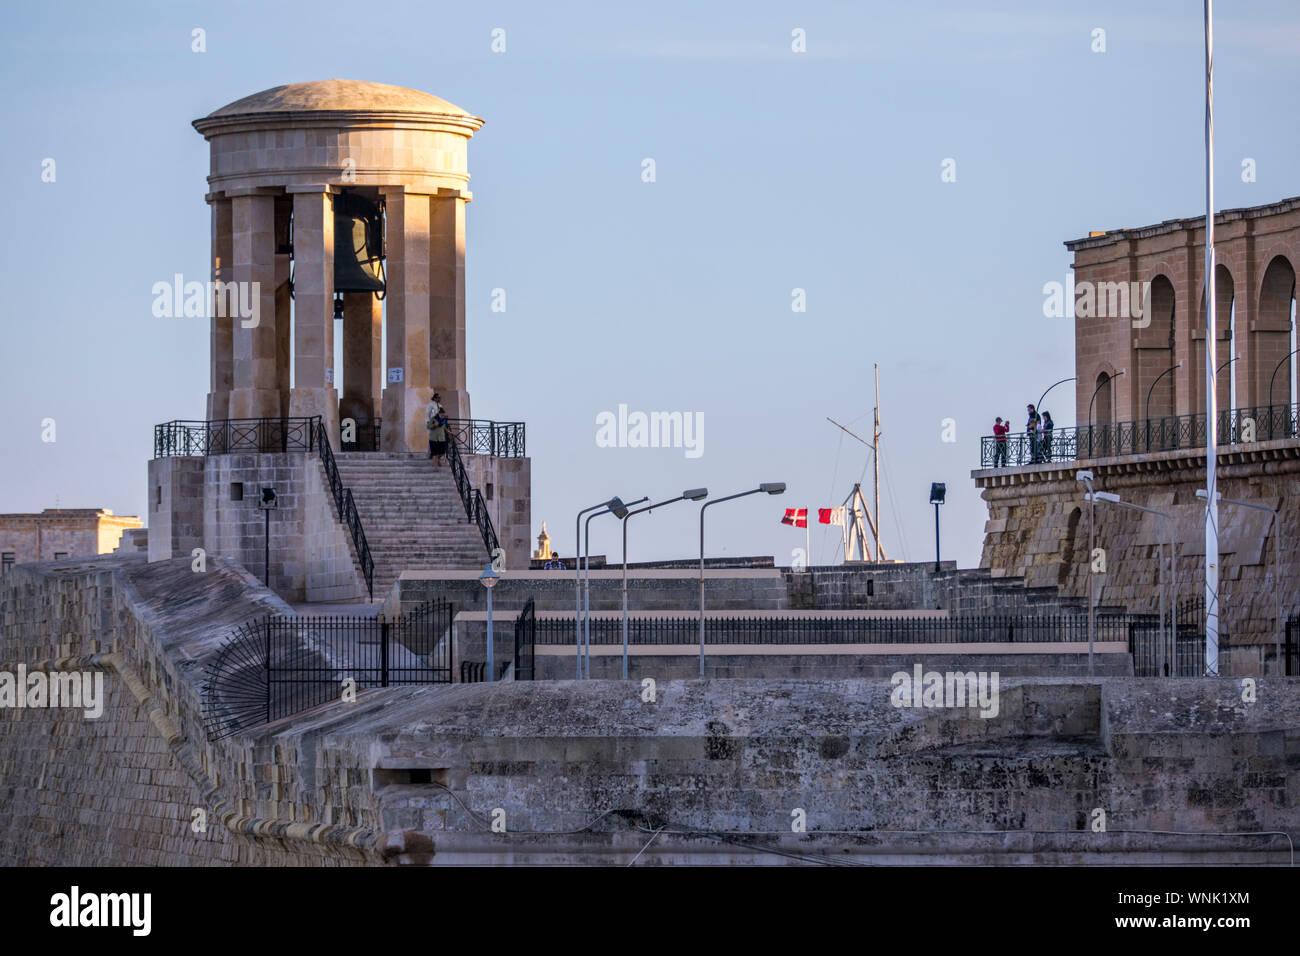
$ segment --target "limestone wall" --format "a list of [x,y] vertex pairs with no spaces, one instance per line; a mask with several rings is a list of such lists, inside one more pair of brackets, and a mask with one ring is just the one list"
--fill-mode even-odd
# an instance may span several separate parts
[[[136,556],[104,558],[71,565],[34,564],[16,569],[0,584],[0,669],[86,670],[101,673],[107,703],[99,719],[88,719],[81,710],[0,709],[0,772],[7,808],[0,820],[0,863],[7,865],[101,865],[340,864],[365,862],[379,821],[369,792],[357,775],[318,757],[311,739],[299,739],[286,746],[270,737],[207,743],[201,721],[199,694],[205,664],[237,624],[261,614],[289,612],[286,606],[237,567],[216,559],[204,575],[192,572],[187,558],[149,565]],[[196,809],[206,813],[206,832],[195,833]]]
[[531,539],[531,458],[503,458],[486,455],[464,455],[463,459],[472,485],[484,495],[500,545],[505,551],[506,569],[528,569]]
[[[1205,485],[1203,449],[974,473],[989,509],[981,565],[995,575],[1023,576],[1027,586],[1059,586],[1068,594],[1086,599],[1088,588],[1088,505],[1083,499],[1087,488],[1075,479],[1076,468],[1092,468],[1097,490],[1117,493],[1126,501],[1171,513],[1170,536],[1176,544],[1178,594],[1183,601],[1203,592],[1205,556],[1204,505],[1195,495]],[[1300,612],[1300,442],[1276,441],[1235,447],[1221,456],[1217,484],[1223,496],[1281,508],[1281,577],[1275,576],[1269,514],[1221,502],[1219,528],[1221,561],[1220,626],[1231,674],[1275,673],[1276,599],[1281,598],[1283,617]],[[1159,598],[1157,551],[1161,534],[1160,519],[1102,503],[1097,506],[1097,546],[1105,551],[1107,573],[1097,575],[1098,603],[1149,612],[1157,610]]]

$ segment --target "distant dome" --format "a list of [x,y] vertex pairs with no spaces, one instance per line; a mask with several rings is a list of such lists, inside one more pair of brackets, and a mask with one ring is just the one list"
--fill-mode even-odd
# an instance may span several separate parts
[[436,96],[412,89],[365,81],[333,79],[322,81],[295,83],[275,87],[241,98],[209,114],[207,119],[269,113],[320,111],[377,111],[470,116],[466,111]]

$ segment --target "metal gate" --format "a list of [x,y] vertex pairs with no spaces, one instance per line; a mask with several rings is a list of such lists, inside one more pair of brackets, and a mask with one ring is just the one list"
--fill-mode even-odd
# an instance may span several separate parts
[[397,619],[334,616],[308,617],[269,616],[241,625],[208,665],[203,693],[204,720],[209,739],[217,739],[343,699],[347,693],[398,685],[450,683],[453,677],[451,623],[455,612],[452,603],[441,600],[426,604]]
[[516,620],[515,633],[514,680],[535,680],[535,656],[536,620],[534,600],[530,598]]

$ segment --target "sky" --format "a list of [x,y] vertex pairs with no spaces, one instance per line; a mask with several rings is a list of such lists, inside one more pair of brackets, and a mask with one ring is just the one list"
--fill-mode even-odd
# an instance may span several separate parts
[[[1044,316],[1043,284],[1067,278],[1070,238],[1204,213],[1202,4],[1194,2],[992,2],[500,3],[168,3],[11,5],[0,41],[2,175],[13,200],[0,288],[0,512],[95,506],[143,516],[154,424],[203,417],[208,381],[208,320],[153,316],[154,283],[209,275],[208,147],[190,121],[255,91],[292,82],[346,77],[429,91],[487,120],[469,144],[467,295],[468,380],[474,417],[527,423],[534,537],[544,519],[560,553],[573,554],[573,516],[610,495],[659,501],[700,485],[721,496],[784,480],[784,497],[752,496],[709,510],[709,555],[771,555],[789,565],[805,533],[779,524],[783,508],[839,506],[859,480],[870,501],[871,452],[826,420],[871,437],[873,363],[881,373],[881,533],[888,558],[933,559],[932,481],[946,482],[941,557],[978,566],[986,510],[970,476],[996,414],[1014,418],[1049,385],[1074,373],[1071,320]],[[1230,209],[1300,195],[1300,126],[1292,119],[1300,80],[1300,5],[1247,1],[1219,6],[1215,27],[1216,206]],[[699,450],[601,446],[597,418],[627,411],[681,411],[704,421]],[[681,503],[639,518],[630,533],[630,560],[681,558],[698,552],[698,505]],[[839,531],[813,522],[811,564],[839,562]],[[1070,384],[1044,402],[1059,427],[1075,424]],[[593,553],[619,553],[618,523],[593,522]],[[1241,163],[1253,158],[1257,181],[1242,182]],[[505,290],[505,312],[492,312],[493,289]]]

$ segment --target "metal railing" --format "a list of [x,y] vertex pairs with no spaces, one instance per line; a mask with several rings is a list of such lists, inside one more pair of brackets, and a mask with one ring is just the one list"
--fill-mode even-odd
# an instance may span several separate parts
[[367,587],[369,597],[373,601],[373,581],[374,563],[351,491],[343,486],[330,444],[326,439],[324,424],[317,420],[317,438],[316,443],[320,450],[320,458],[325,469],[327,480],[336,505],[339,520],[345,523],[351,536],[360,568]]
[[525,422],[498,422],[487,420],[448,418],[447,423],[448,435],[456,437],[466,454],[479,454],[510,458],[515,457],[525,457]]
[[237,453],[269,453],[314,450],[319,416],[299,418],[267,418],[194,421],[177,420],[155,426],[154,458],[202,456]]
[[[1134,623],[1130,630],[1129,649],[1133,660],[1134,676],[1142,677],[1163,676],[1186,677],[1205,677],[1205,628],[1204,597],[1197,597],[1180,604],[1175,611],[1166,612],[1166,654],[1162,657],[1160,651],[1160,618],[1158,614],[1145,616]],[[1226,634],[1220,633],[1220,649],[1227,647]]]
[[[176,420],[155,426],[154,457],[203,457],[222,454],[245,453],[277,453],[315,450],[319,416],[199,421]],[[379,451],[382,419],[375,419],[369,422],[355,424],[352,442],[344,442],[342,424],[339,432],[340,450],[345,451]]]
[[1289,676],[1300,676],[1300,616],[1294,616],[1287,620],[1285,627],[1284,666],[1284,675]]
[[[777,617],[773,616],[705,617],[706,644],[826,644],[950,643],[971,644],[1004,642],[1019,643],[1065,643],[1086,645],[1088,640],[1087,612],[1083,611],[1052,615],[1000,615],[890,618],[870,617]],[[629,645],[697,645],[699,640],[699,616],[629,618]],[[1158,615],[1106,614],[1096,617],[1096,641],[1129,642],[1132,626],[1158,627]],[[572,619],[544,618],[536,620],[537,643],[544,645],[572,644],[575,636]],[[592,618],[590,642],[596,645],[622,644],[622,618]]]
[[446,456],[469,522],[475,523],[484,542],[489,559],[494,555],[500,545],[484,500],[480,492],[474,488],[461,458],[460,443],[449,429]]
[[534,599],[530,597],[524,608],[515,621],[514,680],[535,680],[535,665],[536,619]]
[[[1049,440],[1027,433],[1009,434],[1004,442],[990,435],[981,437],[981,468],[1015,466],[1205,447],[1207,443],[1206,415],[1202,413],[1134,421],[1054,429]],[[1300,405],[1275,405],[1225,410],[1217,414],[1217,441],[1221,445],[1297,437],[1300,433]]]
[[294,715],[320,705],[340,701],[347,692],[401,685],[450,683],[453,677],[451,627],[455,612],[451,602],[433,601],[396,620],[339,616],[317,617],[267,616],[240,626],[208,665],[202,693],[203,718],[209,740],[215,740]]

